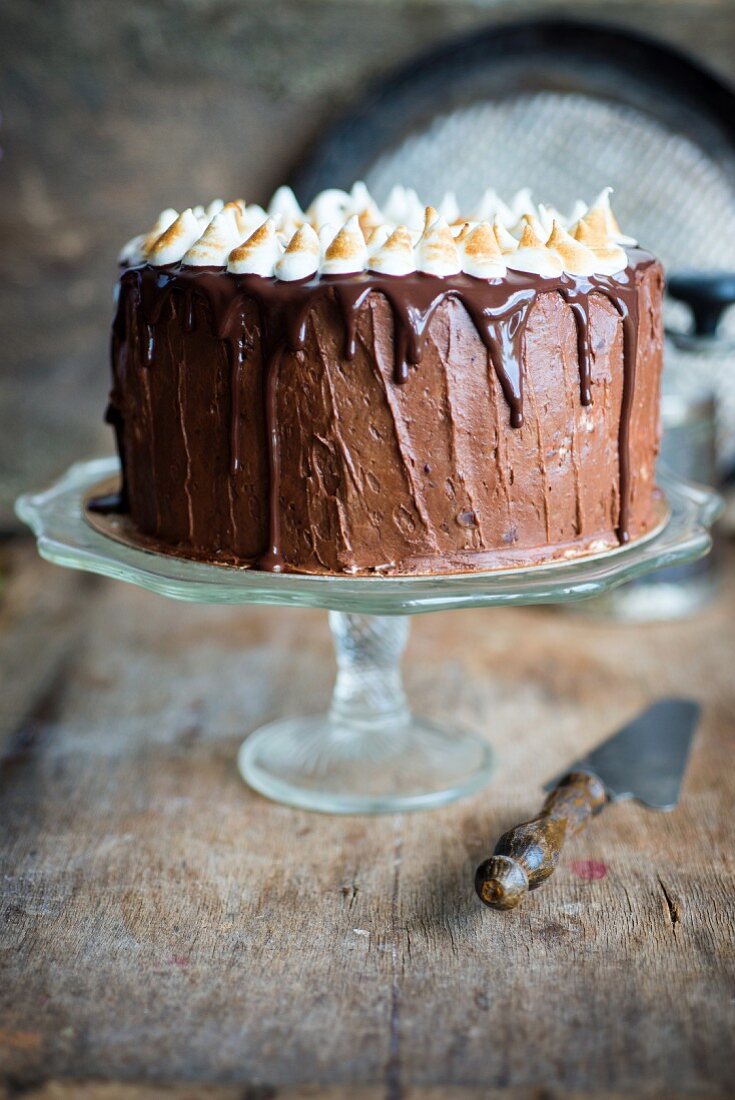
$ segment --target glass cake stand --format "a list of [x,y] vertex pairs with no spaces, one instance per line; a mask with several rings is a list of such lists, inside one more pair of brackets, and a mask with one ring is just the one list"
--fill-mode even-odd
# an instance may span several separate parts
[[245,739],[237,758],[242,777],[260,793],[290,806],[335,813],[378,813],[437,807],[484,786],[492,771],[492,750],[483,737],[454,726],[448,728],[410,713],[401,683],[400,662],[408,634],[409,614],[474,607],[558,603],[591,597],[664,566],[692,560],[707,553],[712,543],[708,530],[721,507],[717,494],[662,473],[660,480],[669,507],[658,529],[647,539],[598,555],[541,566],[456,575],[397,577],[344,577],[277,574],[189,560],[137,546],[124,517],[89,517],[85,503],[120,473],[117,458],[104,458],[76,464],[48,491],[22,496],[16,506],[18,516],[34,530],[41,555],[49,561],[123,580],[172,598],[208,603],[293,605],[328,609],[339,671],[327,715],[281,719],[258,730]]

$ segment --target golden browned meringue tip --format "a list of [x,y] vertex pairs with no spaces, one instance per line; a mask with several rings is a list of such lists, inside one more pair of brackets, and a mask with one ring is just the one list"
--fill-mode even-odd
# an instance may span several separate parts
[[389,225],[381,224],[372,229],[367,240],[367,246],[369,254],[371,254],[381,247],[388,239],[391,235],[392,230]]
[[626,235],[622,232],[611,207],[610,199],[613,189],[608,186],[603,189],[591,205],[587,213],[601,214],[606,234],[615,244],[633,246],[637,243],[635,238]]
[[599,210],[587,212],[584,217],[579,220],[573,230],[573,236],[575,240],[592,251],[595,259],[595,270],[602,274],[611,274],[624,269],[627,265],[627,255],[624,249],[606,234],[604,221]]
[[535,218],[526,216],[522,235],[517,250],[513,253],[506,256],[507,266],[513,270],[537,274],[546,277],[551,277],[561,274],[563,267],[561,259],[558,254],[548,248],[542,236],[543,231]]
[[425,206],[423,231],[424,233],[439,219],[439,214],[435,207],[429,206]]
[[496,217],[493,223],[493,231],[500,249],[503,254],[508,254],[518,249],[518,241],[508,230],[499,218]]
[[504,275],[507,270],[502,253],[492,226],[487,222],[481,222],[468,232],[460,245],[463,257],[462,268],[465,273],[480,278],[495,278]]
[[594,273],[596,265],[594,252],[569,234],[555,219],[549,237],[545,246],[559,257],[565,270],[571,274],[588,275]]
[[236,204],[229,204],[213,217],[200,236],[184,255],[183,262],[190,266],[222,266],[226,264],[231,250],[241,242],[244,234],[238,223],[239,209]]
[[284,253],[279,259],[275,266],[275,276],[284,281],[295,281],[312,275],[318,270],[320,255],[320,245],[319,238],[310,224],[305,223],[296,230],[288,244]]
[[603,210],[593,208],[587,211],[583,217],[572,228],[572,234],[575,239],[590,248],[605,248],[610,242],[610,235],[607,229],[606,219]]
[[241,199],[225,203],[222,212],[230,212],[233,216],[238,232],[243,235],[247,233],[251,224],[247,214],[247,206]]
[[323,274],[344,274],[357,272],[363,269],[367,258],[367,251],[364,237],[357,215],[353,215],[337,233],[326,249],[322,269]]
[[417,270],[411,233],[405,225],[399,225],[377,249],[371,253],[368,263],[368,269],[387,275],[405,275]]
[[[580,275],[590,269],[589,251],[594,255],[594,273],[611,274],[628,264],[622,245],[635,244],[633,238],[624,237],[610,207],[611,188],[605,188],[589,208],[577,202],[573,221],[551,206],[534,203],[528,190],[518,192],[509,206],[488,190],[471,217],[461,217],[453,194],[446,195],[438,207],[423,207],[416,193],[403,187],[394,187],[382,213],[363,182],[357,182],[350,191],[332,188],[317,194],[305,214],[289,188],[279,188],[268,207],[274,225],[268,231],[269,246],[261,255],[257,237],[252,258],[236,252],[270,216],[257,204],[248,204],[241,198],[225,203],[218,199],[205,206],[197,206],[179,215],[173,209],[163,211],[154,227],[128,241],[119,255],[124,265],[185,263],[196,266],[220,266],[236,251],[234,264],[265,266],[267,256],[275,257],[275,244],[288,249],[289,260],[273,259],[287,279],[303,278],[292,273],[310,268],[318,254],[315,270],[326,274],[364,270],[369,256],[379,255],[375,270],[410,272],[417,269],[445,277],[462,269],[493,278],[499,252],[509,269],[548,275],[561,268]],[[305,225],[312,226],[319,238],[298,232]],[[484,228],[472,236],[481,223]]]
[[544,248],[546,243],[542,236],[542,231],[540,226],[533,217],[525,214],[521,220],[523,230],[518,245],[518,249],[540,248]]
[[461,265],[457,248],[450,229],[443,218],[438,217],[432,221],[429,220],[429,211],[433,208],[427,208],[426,225],[423,233],[416,246],[417,269],[422,272],[444,277],[459,273]]
[[179,261],[184,254],[199,237],[201,230],[201,226],[192,209],[187,207],[165,231],[150,244],[146,251],[146,259],[155,266],[161,266]]
[[227,267],[230,272],[236,274],[257,274],[265,277],[273,274],[274,268],[283,251],[275,227],[275,221],[269,217],[263,224],[254,231],[249,238],[230,252]]

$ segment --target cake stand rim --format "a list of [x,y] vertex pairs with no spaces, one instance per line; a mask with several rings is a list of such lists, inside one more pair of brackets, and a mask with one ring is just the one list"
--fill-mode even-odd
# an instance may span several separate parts
[[420,613],[492,605],[561,603],[595,596],[648,572],[705,556],[712,544],[709,529],[722,509],[722,500],[714,490],[690,483],[669,472],[659,470],[658,485],[664,491],[669,513],[655,530],[626,546],[557,562],[495,570],[434,575],[386,576],[335,576],[288,573],[281,574],[198,561],[127,544],[88,524],[83,508],[93,488],[119,471],[119,459],[110,456],[75,463],[45,491],[24,494],[16,502],[16,515],[34,531],[41,556],[54,563],[119,579],[172,598],[207,603],[292,605],[380,615]]

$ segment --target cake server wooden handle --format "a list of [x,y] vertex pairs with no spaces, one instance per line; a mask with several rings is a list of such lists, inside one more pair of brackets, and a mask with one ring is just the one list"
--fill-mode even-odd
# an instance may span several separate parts
[[589,818],[600,812],[608,800],[605,788],[598,778],[588,772],[571,772],[550,792],[538,817],[515,827],[503,835],[497,843],[493,856],[478,867],[475,877],[475,889],[481,900],[491,908],[502,910],[513,908],[519,904],[529,889],[535,889],[552,874],[558,862],[564,841],[582,828]]

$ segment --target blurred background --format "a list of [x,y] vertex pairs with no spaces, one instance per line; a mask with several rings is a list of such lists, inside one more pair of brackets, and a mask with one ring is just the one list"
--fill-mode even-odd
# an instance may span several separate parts
[[[12,502],[19,491],[43,485],[77,458],[111,450],[111,437],[102,422],[108,384],[108,335],[117,251],[128,238],[147,227],[160,209],[237,196],[262,203],[283,180],[291,181],[304,201],[319,187],[364,178],[382,199],[393,181],[412,185],[433,202],[450,185],[468,202],[490,183],[506,197],[523,184],[562,207],[612,182],[621,221],[678,272],[690,267],[720,272],[735,266],[735,5],[729,0],[618,0],[570,4],[557,5],[519,0],[95,0],[3,0],[0,12],[0,242],[0,349],[0,524],[12,530]],[[703,345],[682,336],[669,346],[672,364],[684,359],[678,378],[690,376],[689,355],[698,356],[696,396],[685,395],[684,418],[696,404],[700,415],[734,361],[725,342],[713,344],[711,316]],[[691,325],[682,302],[669,304],[669,325],[682,334]],[[727,469],[733,442],[721,425],[720,472]],[[692,473],[707,474],[707,442]],[[730,290],[717,284],[725,305]]]

